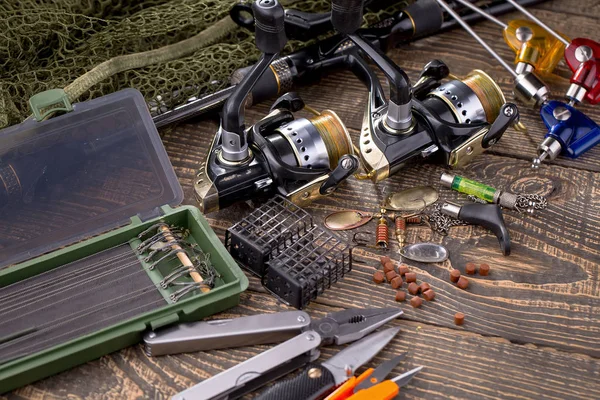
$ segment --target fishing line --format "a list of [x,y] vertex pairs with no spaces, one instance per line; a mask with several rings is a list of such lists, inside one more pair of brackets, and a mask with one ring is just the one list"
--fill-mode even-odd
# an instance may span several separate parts
[[[129,310],[119,314],[117,314],[99,321],[95,321],[95,323],[86,325],[77,329],[72,330],[68,332],[37,343],[35,345],[40,345],[67,335],[71,335],[79,331],[84,330],[98,323],[106,322],[126,314],[146,307],[158,303],[163,303],[165,299],[161,299]],[[19,351],[8,353],[8,354],[4,360],[0,361],[0,363],[4,363],[14,358],[18,357]],[[27,350],[35,346],[34,345],[23,348],[18,350]],[[15,353],[18,356],[14,356]]]
[[[59,295],[77,288],[86,286],[95,281],[126,269],[139,263],[141,266],[141,262],[137,258],[130,262],[120,265],[117,268],[99,273],[99,274],[66,286],[55,289],[46,293],[41,297],[32,299],[32,301],[20,304],[16,307],[2,310],[1,316],[19,309],[24,306],[28,306],[36,303],[40,301],[47,300],[54,296]],[[134,272],[137,273],[145,270],[144,269]],[[117,279],[109,282],[112,282],[119,280]]]
[[[19,316],[3,322],[9,322],[32,313],[49,308],[75,298],[81,295],[89,292],[90,291],[79,293],[75,295],[67,297],[56,302],[48,304],[42,307],[32,311],[24,314],[20,314]],[[95,287],[94,289],[98,289],[110,284],[117,282],[123,279],[146,271],[146,267],[136,271],[122,276],[117,279],[112,280]],[[54,295],[63,293],[69,290],[65,290],[58,293],[48,296],[42,297],[31,302],[12,309],[0,315],[5,315],[36,303]],[[137,262],[133,262],[126,266],[124,266],[119,270],[129,267],[134,266]],[[78,285],[81,286],[86,286],[84,285]],[[135,260],[138,262],[140,260]],[[96,279],[92,279],[92,281]]]
[[[97,268],[104,267],[101,263],[98,266],[94,266],[92,270],[88,271],[84,274],[77,274],[63,280],[61,277],[57,277],[58,279],[43,282],[43,285],[47,286],[45,294],[52,295],[62,293],[68,289],[75,288],[93,280],[119,271],[128,264],[118,264],[112,269],[103,270],[100,275],[91,275],[87,272],[94,273]],[[39,285],[34,285],[34,288],[30,291],[21,294],[17,293],[12,293],[5,296],[16,297],[13,299],[7,299],[5,303],[13,301],[22,301],[26,298],[38,294],[42,290],[34,290],[37,289],[43,289],[43,287],[39,287]],[[71,281],[76,280],[76,283]],[[131,260],[132,263],[135,260]],[[64,285],[66,283],[69,285]]]
[[[137,263],[141,263],[134,253],[130,251],[126,251],[107,259],[97,262],[85,267],[86,271],[98,269],[100,267],[109,263],[115,262],[119,259],[124,260],[131,257],[131,261],[127,263],[120,265],[116,268],[107,270],[97,275],[89,277],[83,280],[79,280],[75,283],[66,286],[62,285],[64,281],[59,282],[55,278],[54,282],[61,284],[60,288],[46,293],[43,297],[36,298],[29,302],[21,303],[16,307],[4,309],[0,316],[8,314],[25,307],[31,306],[36,303],[77,288],[85,286],[95,281],[133,266]],[[67,264],[56,269],[63,268],[78,262],[85,261],[88,257]],[[124,245],[126,250],[130,250],[128,246],[122,244],[103,251],[106,252],[117,248]],[[130,276],[139,272],[146,271],[146,267],[142,269],[126,276]],[[66,298],[57,302],[49,304],[50,306],[62,303]],[[67,278],[67,281],[71,281],[75,278],[81,278],[81,276]],[[115,279],[106,283],[114,283],[120,279]],[[151,238],[154,242],[156,237],[160,235],[155,235]],[[17,298],[13,301],[22,301],[22,298]],[[137,247],[141,247],[147,242],[144,242]],[[157,263],[163,260],[162,259],[156,262]],[[45,285],[50,282],[44,282]],[[31,294],[27,292],[25,295]]]
[[67,323],[68,323],[103,310],[112,306],[120,304],[126,301],[140,297],[146,293],[147,293],[149,289],[157,288],[154,284],[149,286],[135,290],[134,292],[121,295],[88,308],[71,315],[66,315],[59,319],[51,321],[39,326],[32,327],[33,331],[32,334],[23,336],[0,345],[0,349],[9,347],[23,340],[28,340],[35,336],[50,330],[59,328]]
[[[98,254],[93,254],[72,262],[62,265],[58,267],[41,273],[34,276],[36,279],[68,267],[75,263],[81,262],[86,260],[86,259],[98,256],[99,252]],[[91,264],[82,266],[82,269],[90,269],[94,268],[99,264],[110,261],[111,258]],[[23,284],[23,281],[19,281],[1,288],[2,291],[9,291],[12,286]],[[38,285],[43,284],[50,282],[55,282],[55,280],[50,281],[44,281],[32,286],[29,286],[21,290],[30,289]],[[107,252],[122,246],[125,244],[120,244],[102,251]],[[0,295],[0,300],[1,300],[16,293],[14,291],[13,293],[4,295]],[[117,258],[126,255],[131,254],[124,252],[113,257]],[[78,269],[73,272],[81,271]]]

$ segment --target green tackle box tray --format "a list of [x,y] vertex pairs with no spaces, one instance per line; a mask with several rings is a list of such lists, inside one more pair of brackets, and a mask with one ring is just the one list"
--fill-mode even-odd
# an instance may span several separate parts
[[[14,317],[20,307],[40,307],[39,312],[51,314],[54,307],[70,306],[68,296],[59,302],[47,304],[34,297],[39,303],[18,300],[44,292],[44,286],[22,283],[62,271],[61,267],[79,263],[120,246],[130,246],[132,250],[139,241],[137,235],[159,222],[183,228],[190,239],[205,253],[210,254],[210,262],[218,276],[214,288],[206,293],[196,290],[175,302],[160,292],[155,309],[128,310],[127,318],[112,315],[102,320],[90,320],[88,325],[71,324],[69,339],[35,352],[0,362],[0,394],[140,342],[144,333],[173,323],[195,321],[237,305],[242,292],[248,287],[248,280],[197,208],[190,206],[178,206],[183,198],[183,193],[141,94],[131,88],[106,96],[73,105],[73,111],[42,121],[29,120],[19,125],[0,131],[0,221],[0,311],[0,326],[9,326],[15,322],[1,315],[13,312],[13,319],[28,323],[21,315]],[[102,296],[102,285],[86,285],[74,274],[60,277],[66,282],[57,293],[77,286]],[[11,337],[0,332],[0,349],[15,340],[26,342],[30,331],[22,331]],[[107,288],[133,281],[126,276],[115,275],[105,284]],[[32,329],[34,335],[44,333],[41,325]],[[103,272],[92,265],[88,270],[99,275]],[[10,291],[16,284],[19,288],[16,294]],[[43,347],[43,339],[32,342]],[[104,325],[90,332],[94,324]],[[143,276],[152,274],[143,267]],[[68,280],[75,282],[69,287]]]

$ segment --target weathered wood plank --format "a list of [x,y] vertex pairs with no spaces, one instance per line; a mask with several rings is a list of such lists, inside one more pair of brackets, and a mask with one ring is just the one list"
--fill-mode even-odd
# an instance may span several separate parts
[[[560,352],[552,349],[513,344],[505,340],[465,332],[469,325],[476,323],[467,311],[467,316],[464,328],[450,329],[403,320],[394,321],[388,326],[401,326],[401,333],[368,365],[376,365],[402,352],[408,352],[408,358],[391,372],[392,377],[418,365],[426,366],[402,392],[402,398],[471,399],[511,398],[520,399],[587,399],[600,397],[600,362],[584,355]],[[166,399],[178,392],[239,363],[271,347],[261,346],[148,358],[139,344],[16,391],[12,398],[56,399],[60,398],[125,399],[147,398]],[[230,318],[257,313],[282,311],[286,308],[275,303],[271,296],[246,292],[243,296],[243,304],[220,316]],[[337,309],[315,303],[308,311],[315,319]],[[333,356],[341,347],[321,347],[321,361]],[[402,309],[410,311],[405,304]]]
[[[516,192],[533,192],[548,196],[550,207],[533,216],[505,212],[505,216],[513,241],[513,254],[509,257],[501,257],[495,236],[479,227],[454,228],[449,238],[432,237],[434,241],[445,243],[451,253],[451,262],[441,266],[420,266],[419,272],[435,283],[444,294],[446,307],[433,308],[429,311],[409,313],[410,317],[420,321],[452,326],[452,306],[466,301],[481,312],[481,323],[471,325],[470,329],[486,335],[497,335],[517,341],[537,343],[598,355],[597,337],[600,333],[600,323],[590,318],[600,307],[598,272],[600,265],[600,238],[596,230],[600,221],[600,204],[595,187],[599,185],[600,174],[555,166],[537,173],[529,170],[525,161],[485,154],[464,170],[458,172],[500,188]],[[416,165],[387,180],[385,186],[352,179],[332,197],[318,201],[307,208],[319,224],[330,211],[346,208],[373,211],[382,200],[382,189],[387,193],[423,184],[439,187],[438,180],[443,168],[433,165]],[[358,258],[356,272],[343,281],[338,292],[325,294],[322,300],[338,306],[346,302],[360,306],[355,293],[369,297],[373,305],[393,304],[393,292],[376,290],[370,282],[371,268],[360,264],[374,265],[376,256],[373,252],[367,252],[364,259]],[[467,261],[489,262],[494,272],[488,279],[473,279],[468,292],[459,291],[446,280],[451,267],[463,268]],[[247,206],[241,205],[209,216],[221,236],[230,224],[250,210]],[[409,232],[409,241],[430,240],[431,234],[426,227]],[[439,189],[442,199],[454,201],[461,200],[460,195],[445,189]],[[358,230],[373,232],[375,222]],[[352,239],[352,232],[345,235],[348,240]]]
[[[415,365],[427,367],[403,392],[402,398],[476,399],[499,398],[538,399],[600,398],[600,374],[599,357],[600,321],[600,236],[597,229],[600,223],[600,151],[597,147],[578,160],[560,159],[536,173],[529,169],[529,162],[545,132],[536,112],[521,107],[523,121],[531,130],[526,136],[510,130],[490,154],[481,157],[459,173],[514,191],[532,191],[549,196],[550,208],[532,217],[507,213],[505,217],[513,239],[513,255],[501,257],[495,237],[480,228],[454,228],[449,238],[433,237],[427,227],[409,229],[408,241],[431,240],[445,244],[452,253],[449,261],[440,265],[412,264],[420,279],[429,282],[437,292],[436,300],[416,310],[404,303],[405,320],[394,323],[402,327],[402,333],[374,362],[380,362],[401,351],[411,351],[408,360],[395,370],[397,374]],[[259,346],[150,359],[143,354],[140,346],[135,346],[15,391],[1,399],[51,399],[74,398],[98,399],[147,398],[164,399],[269,347]],[[445,60],[455,74],[463,75],[473,68],[483,68],[499,81],[506,94],[511,85],[508,75],[461,30],[422,40],[393,51],[390,55],[415,79],[421,67],[433,57]],[[380,185],[351,179],[332,197],[318,201],[307,208],[319,224],[330,211],[349,208],[371,211],[381,202],[382,194],[422,184],[437,185],[441,166],[422,165],[410,167]],[[340,307],[372,307],[396,305],[390,286],[375,286],[370,280],[380,252],[357,248],[354,272],[310,305],[307,312],[316,317]],[[186,204],[194,204],[193,179],[217,128],[215,120],[203,119],[165,131],[164,142],[184,190]],[[317,109],[332,108],[354,130],[360,127],[367,92],[351,73],[338,72],[327,75],[319,84],[298,89],[307,103]],[[573,37],[586,36],[597,39],[598,1],[584,0],[580,2],[552,1],[536,7],[535,14]],[[289,309],[264,293],[257,278],[250,277],[250,289],[243,295],[242,305],[217,317],[223,318]],[[463,269],[467,261],[487,262],[493,267],[489,277],[471,277],[468,291],[460,291],[447,280],[450,268]],[[250,206],[241,204],[206,217],[222,239],[226,228],[249,212]],[[499,28],[486,22],[476,29],[508,62],[515,57],[499,38]],[[552,80],[558,94],[568,86],[566,66],[560,67],[560,76]],[[249,120],[256,120],[268,110],[267,103],[248,110]],[[468,315],[463,328],[454,327],[451,316],[458,310]],[[600,120],[599,108],[585,105],[581,108],[596,120]],[[459,195],[443,189],[441,199],[458,200]],[[337,349],[323,348],[324,359],[331,356]],[[373,232],[374,222],[358,230]],[[506,21],[520,16],[516,13],[502,18]]]

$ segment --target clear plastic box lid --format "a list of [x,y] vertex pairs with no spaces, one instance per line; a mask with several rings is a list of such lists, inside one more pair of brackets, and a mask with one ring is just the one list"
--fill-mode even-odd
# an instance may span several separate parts
[[164,205],[178,206],[183,199],[183,193],[143,98],[137,90],[127,89],[94,100],[74,104],[71,112],[40,122],[31,119],[21,124],[0,131],[0,268],[20,262],[127,224],[131,217],[138,215],[145,219],[158,215],[160,207]]

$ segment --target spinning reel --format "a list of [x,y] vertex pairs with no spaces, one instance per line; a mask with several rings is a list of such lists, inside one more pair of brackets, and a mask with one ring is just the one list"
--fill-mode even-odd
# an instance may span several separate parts
[[206,213],[218,210],[237,202],[275,193],[279,193],[298,205],[302,205],[317,198],[332,193],[339,184],[357,170],[360,161],[353,154],[353,148],[350,137],[343,123],[335,113],[327,110],[310,118],[297,118],[292,114],[304,108],[303,100],[294,93],[288,93],[280,97],[273,105],[268,115],[246,130],[244,123],[244,108],[248,95],[285,45],[287,41],[284,25],[284,10],[277,0],[258,0],[251,4],[255,22],[256,44],[263,54],[258,62],[237,86],[235,90],[224,105],[221,125],[210,148],[207,160],[200,172],[194,188],[201,210]]
[[[545,159],[555,160],[559,154],[575,159],[600,143],[600,126],[574,106],[586,99],[593,105],[600,101],[600,59],[594,55],[600,54],[600,44],[589,39],[581,38],[570,41],[562,34],[551,29],[514,0],[505,0],[533,21],[518,20],[505,24],[477,7],[466,0],[456,0],[504,28],[504,35],[507,42],[517,53],[515,70],[509,65],[453,11],[444,0],[435,0],[514,77],[515,84],[514,91],[515,97],[522,102],[540,110],[540,116],[548,130],[543,141],[538,145],[537,154],[532,163],[532,168],[539,168]],[[562,101],[550,100],[550,89],[536,74],[547,75],[553,71],[563,54],[566,62],[573,74],[570,80],[571,84],[565,95],[568,104]]]
[[[513,103],[506,103],[501,90],[491,78],[481,71],[473,71],[464,79],[441,83],[449,74],[449,69],[442,61],[434,60],[425,66],[416,84],[411,86],[407,74],[360,33],[355,33],[362,21],[362,0],[332,0],[331,22],[336,30],[346,35],[355,45],[356,50],[348,55],[353,72],[365,83],[369,90],[369,97],[360,136],[360,154],[366,174],[361,177],[378,182],[395,173],[409,162],[425,158],[429,158],[453,167],[463,166],[497,142],[508,128],[519,118],[518,109]],[[367,55],[385,75],[390,87],[389,101],[385,99],[383,88],[377,76],[362,56]],[[427,14],[426,18],[434,19],[438,17]]]

